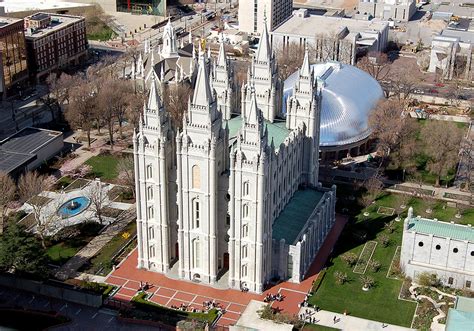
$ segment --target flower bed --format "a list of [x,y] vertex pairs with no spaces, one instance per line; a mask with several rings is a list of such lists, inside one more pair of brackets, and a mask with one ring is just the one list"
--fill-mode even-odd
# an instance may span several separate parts
[[368,241],[365,245],[353,270],[354,273],[363,274],[364,274],[367,268],[369,262],[374,252],[377,245],[377,242],[373,241]]

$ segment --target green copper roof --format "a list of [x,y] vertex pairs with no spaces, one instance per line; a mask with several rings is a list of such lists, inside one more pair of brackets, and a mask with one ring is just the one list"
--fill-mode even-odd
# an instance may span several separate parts
[[412,218],[409,222],[409,231],[415,231],[421,233],[428,234],[432,234],[436,236],[450,238],[460,240],[466,240],[474,243],[474,230],[472,227],[444,222],[421,218]]
[[[281,144],[288,136],[290,131],[286,127],[286,121],[280,121],[272,123],[265,120],[265,124],[268,130],[268,144],[270,145],[273,138],[275,149],[277,150]],[[233,118],[228,121],[229,133],[229,138],[233,138],[237,137],[237,135],[242,125],[242,120],[241,115]]]
[[294,195],[273,224],[272,238],[278,240],[285,239],[287,244],[293,244],[299,234],[314,210],[325,193],[311,189],[304,190],[297,190]]
[[461,296],[457,296],[455,305],[455,309],[458,310],[474,313],[474,298],[470,298]]

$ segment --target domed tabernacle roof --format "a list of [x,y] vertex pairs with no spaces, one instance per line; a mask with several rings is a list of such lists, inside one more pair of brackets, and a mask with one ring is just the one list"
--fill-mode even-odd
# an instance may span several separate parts
[[[362,140],[368,137],[371,133],[368,125],[368,118],[371,111],[376,104],[383,96],[383,92],[381,87],[375,79],[367,73],[353,66],[334,62],[310,65],[314,72],[322,97],[320,144],[322,146],[339,146],[354,143]],[[284,84],[284,92],[283,113],[286,113],[286,99],[293,94],[293,88],[298,78],[298,71],[287,78]]]

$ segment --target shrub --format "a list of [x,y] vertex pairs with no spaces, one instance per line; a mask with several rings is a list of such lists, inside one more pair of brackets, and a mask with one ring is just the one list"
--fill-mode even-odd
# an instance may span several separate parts
[[336,282],[336,284],[341,285],[343,285],[346,281],[347,283],[348,278],[347,274],[340,271],[336,271],[335,270],[334,275]]
[[393,220],[389,222],[384,225],[384,227],[388,232],[389,233],[393,233],[395,229],[395,223]]
[[356,262],[358,258],[358,256],[354,253],[349,252],[342,255],[341,254],[341,259],[350,267],[352,267]]
[[427,272],[423,272],[417,276],[417,283],[422,286],[435,287],[437,287],[441,285],[441,283],[439,279],[436,274],[431,274]]
[[375,260],[371,260],[369,263],[369,266],[372,271],[375,272],[379,271],[381,267],[381,263],[379,261]]
[[382,234],[379,238],[379,240],[380,244],[384,247],[388,247],[390,243],[390,239],[388,235]]
[[370,288],[374,286],[375,282],[374,278],[373,278],[369,276],[362,275],[361,277],[360,275],[360,280],[364,288]]

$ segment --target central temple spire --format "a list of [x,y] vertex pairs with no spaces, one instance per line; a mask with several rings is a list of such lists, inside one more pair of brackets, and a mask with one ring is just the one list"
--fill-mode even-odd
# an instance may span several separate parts
[[199,49],[198,70],[192,103],[193,105],[202,106],[207,106],[213,102],[213,98],[210,87],[209,76],[205,55],[202,49],[201,44],[199,44]]
[[267,62],[270,60],[271,54],[271,50],[268,32],[266,15],[265,14],[264,23],[264,29],[262,35],[261,35],[259,44],[256,56],[256,61],[261,62]]

